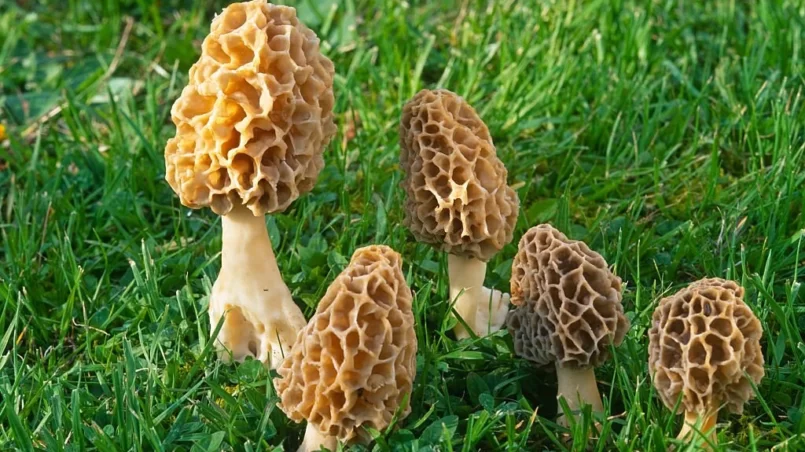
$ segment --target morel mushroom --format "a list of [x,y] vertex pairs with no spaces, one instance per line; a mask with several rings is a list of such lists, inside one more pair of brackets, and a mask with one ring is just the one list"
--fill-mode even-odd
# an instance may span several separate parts
[[267,232],[264,215],[283,211],[299,196],[311,190],[323,165],[322,152],[336,131],[333,119],[333,64],[320,53],[318,37],[297,19],[295,9],[255,0],[230,5],[213,20],[210,33],[203,42],[201,58],[190,69],[190,81],[170,110],[178,133],[168,141],[165,152],[166,179],[185,206],[193,208],[209,207],[223,218],[222,268],[211,293],[209,313],[213,331],[222,316],[226,316],[216,342],[220,357],[241,361],[249,355],[276,367],[306,321],[281,277]]
[[[512,233],[518,215],[519,201],[516,192],[507,185],[507,170],[498,158],[487,127],[471,106],[460,97],[447,90],[422,90],[404,106],[400,125],[401,165],[406,174],[402,183],[407,196],[405,203],[405,223],[418,240],[448,252],[449,293],[456,311],[476,335],[484,336],[501,328],[508,310],[509,295],[483,287],[487,263],[501,248],[512,240]],[[470,336],[460,323],[454,331],[459,339]]]
[[415,357],[417,345],[412,308],[412,296],[402,271],[400,255],[385,246],[370,246],[356,251],[347,267],[329,287],[307,327],[300,332],[289,355],[278,369],[279,377],[273,381],[281,399],[278,406],[295,422],[308,421],[300,452],[319,450],[322,445],[334,451],[338,440],[347,443],[366,442],[370,439],[363,426],[381,430],[387,427],[396,411],[401,407],[403,418],[411,410],[408,404],[416,369]]
[[597,386],[593,369],[608,359],[610,346],[619,346],[629,327],[629,321],[624,315],[621,299],[622,280],[612,273],[601,255],[593,251],[583,242],[571,240],[550,225],[545,224],[530,228],[519,241],[519,249],[513,261],[511,283],[512,303],[518,306],[507,316],[507,327],[513,339],[516,354],[541,366],[555,365],[557,375],[559,397],[564,397],[569,407],[574,413],[586,404],[591,405],[594,412],[603,412],[603,405]]
[[744,289],[735,282],[716,278],[699,280],[670,297],[663,298],[654,312],[649,337],[649,369],[661,400],[668,408],[685,414],[685,421],[678,438],[690,441],[703,439],[693,434],[694,428],[712,443],[716,442],[715,427],[718,410],[722,407],[733,413],[742,414],[744,403],[754,397],[752,384],[758,385],[764,375],[764,360],[759,341],[762,335],[762,325],[743,300]]

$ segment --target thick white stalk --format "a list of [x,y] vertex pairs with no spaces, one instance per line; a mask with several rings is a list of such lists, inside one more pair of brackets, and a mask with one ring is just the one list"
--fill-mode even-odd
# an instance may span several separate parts
[[[562,367],[558,364],[556,366],[558,386],[558,398],[564,397],[570,410],[574,413],[575,417],[578,418],[578,414],[584,405],[591,405],[593,412],[603,413],[604,409],[600,394],[598,390],[593,368],[583,369],[578,369]],[[560,424],[568,425],[565,418],[561,415],[559,419]]]
[[323,446],[331,451],[335,451],[337,447],[337,438],[323,434],[319,430],[309,423],[308,424],[305,431],[304,440],[296,452],[316,452],[320,450],[322,446]]
[[[455,302],[454,306],[458,314],[477,335],[482,337],[499,330],[504,324],[509,305],[510,296],[497,290],[491,290],[483,286],[486,269],[486,263],[477,259],[448,254],[448,268],[451,302]],[[457,338],[461,339],[468,338],[469,334],[460,322],[454,329]]]
[[708,450],[712,450],[710,443],[717,445],[717,437],[715,428],[717,421],[717,410],[710,414],[705,414],[686,411],[684,423],[677,438],[686,442],[698,444],[701,449]]
[[283,281],[278,268],[263,216],[256,216],[244,206],[238,206],[222,218],[223,232],[222,261],[221,271],[211,291],[209,314],[213,333],[222,316],[226,316],[216,341],[216,347],[222,360],[242,361],[249,356],[258,359],[272,368],[276,368],[290,349],[299,331],[306,325],[303,314],[293,301],[289,290]]

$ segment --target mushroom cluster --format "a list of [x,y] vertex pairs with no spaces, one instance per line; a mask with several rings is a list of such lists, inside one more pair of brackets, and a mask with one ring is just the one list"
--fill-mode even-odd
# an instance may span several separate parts
[[189,83],[173,105],[171,112],[177,135],[168,141],[165,151],[166,179],[185,206],[193,208],[209,207],[222,217],[223,238],[221,270],[211,293],[209,312],[212,330],[224,319],[215,344],[222,359],[241,361],[251,355],[275,368],[306,322],[282,279],[267,232],[264,214],[284,211],[296,198],[312,189],[323,164],[322,151],[336,131],[333,119],[333,63],[320,52],[317,36],[296,18],[295,8],[272,5],[263,0],[230,4],[213,21],[209,35],[203,40],[201,57],[190,69]]
[[629,327],[629,322],[623,313],[621,279],[612,273],[601,255],[593,251],[583,242],[571,240],[550,225],[544,224],[529,229],[522,237],[512,267],[511,288],[512,302],[519,307],[510,312],[507,318],[507,327],[513,339],[516,354],[541,366],[555,365],[558,382],[558,396],[563,397],[574,412],[586,404],[590,404],[595,412],[603,412],[604,407],[598,391],[593,369],[608,359],[610,347],[619,345]]
[[[168,140],[165,151],[166,179],[185,207],[208,207],[222,218],[222,267],[210,294],[209,315],[220,359],[241,361],[251,356],[277,370],[278,405],[294,422],[308,421],[300,452],[370,441],[367,429],[382,430],[408,413],[416,369],[417,342],[410,289],[403,273],[401,255],[385,245],[373,245],[356,250],[346,268],[333,280],[308,323],[281,277],[263,216],[285,211],[298,197],[312,190],[324,163],[322,152],[335,134],[332,62],[321,53],[318,37],[297,18],[295,9],[254,0],[230,5],[214,19],[199,59],[190,69],[189,82],[170,110],[177,134]],[[484,336],[507,326],[517,356],[557,371],[558,393],[576,417],[586,404],[599,414],[604,411],[594,372],[623,340],[630,325],[622,305],[623,283],[600,254],[547,224],[531,227],[520,239],[512,265],[510,295],[484,286],[487,262],[512,240],[519,209],[519,195],[507,184],[508,171],[498,156],[489,131],[475,110],[455,92],[423,89],[403,106],[399,129],[405,223],[416,239],[448,253],[449,297],[460,320],[454,331],[457,338]],[[761,324],[744,301],[744,289],[734,282],[710,277],[696,282],[658,303],[649,333],[649,370],[662,403],[686,416],[679,439],[716,441],[714,425],[721,407],[739,414],[764,375]]]
[[759,341],[762,335],[762,328],[759,321],[743,300],[744,290],[737,282],[708,277],[691,284],[674,295],[661,300],[652,317],[652,324],[649,334],[649,369],[661,400],[668,408],[685,414],[685,423],[679,435],[680,439],[690,439],[694,428],[706,435],[711,444],[716,440],[714,427],[719,409],[723,407],[735,414],[742,413],[744,403],[754,397],[753,384],[758,384],[764,375],[764,361]]

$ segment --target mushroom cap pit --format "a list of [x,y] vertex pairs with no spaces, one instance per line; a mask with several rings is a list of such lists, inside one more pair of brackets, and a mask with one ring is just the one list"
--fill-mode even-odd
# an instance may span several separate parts
[[314,32],[297,20],[295,8],[272,5],[263,0],[229,4],[212,22],[210,34],[203,41],[201,58],[190,68],[189,81],[170,111],[177,130],[165,148],[166,179],[184,205],[193,208],[210,207],[217,214],[225,215],[237,204],[245,205],[256,215],[283,211],[299,196],[311,190],[324,164],[321,152],[336,132],[333,116],[334,95],[332,90],[334,69],[332,62],[320,52],[319,41]]
[[402,183],[406,192],[405,211],[405,223],[420,242],[431,244],[452,254],[487,261],[512,239],[513,230],[518,214],[519,200],[515,191],[507,185],[507,170],[498,157],[487,127],[472,107],[462,98],[447,90],[422,90],[404,105],[400,126],[401,165],[406,175]]

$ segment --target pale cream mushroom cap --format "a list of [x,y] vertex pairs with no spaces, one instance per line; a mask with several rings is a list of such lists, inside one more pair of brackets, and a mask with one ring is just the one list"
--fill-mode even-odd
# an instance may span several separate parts
[[333,119],[333,63],[321,53],[317,36],[297,19],[295,8],[270,4],[263,0],[229,4],[213,21],[210,33],[203,42],[201,58],[191,67],[189,81],[170,111],[178,133],[168,141],[165,152],[167,180],[184,205],[192,208],[211,207],[216,214],[226,215],[234,205],[244,204],[256,215],[283,211],[298,197],[312,189],[323,166],[322,151],[337,131]]
[[[385,246],[370,246],[356,251],[349,265],[331,284],[306,328],[301,331],[291,351],[278,370],[280,377],[273,381],[281,399],[279,406],[295,422],[306,420],[321,432],[345,442],[366,434],[361,426],[382,430],[389,425],[392,417],[411,391],[416,369],[415,357],[417,345],[412,308],[412,294],[405,281],[399,254]],[[407,403],[402,412],[404,417],[411,410]]]
[[621,279],[612,273],[601,255],[593,251],[583,242],[569,239],[561,232],[549,225],[544,224],[530,228],[520,240],[512,268],[511,287],[512,303],[520,307],[508,312],[507,327],[513,338],[516,354],[540,365],[557,365],[570,368],[585,368],[596,367],[608,358],[610,345],[620,345],[630,324],[623,311]]
[[653,315],[649,338],[649,369],[660,398],[669,409],[673,409],[680,400],[679,411],[706,413],[724,406],[732,413],[742,414],[744,403],[755,396],[751,383],[758,384],[764,376],[764,360],[759,341],[762,335],[761,323],[743,300],[744,289],[735,282],[716,278],[709,278],[695,282],[674,295],[661,300]]
[[498,158],[487,127],[471,106],[460,97],[447,90],[422,90],[404,106],[400,125],[401,165],[406,174],[402,184],[407,194],[404,208],[406,212],[405,223],[420,242],[431,244],[452,254],[487,261],[512,239],[513,230],[518,214],[519,200],[515,191],[507,185],[507,170]]

